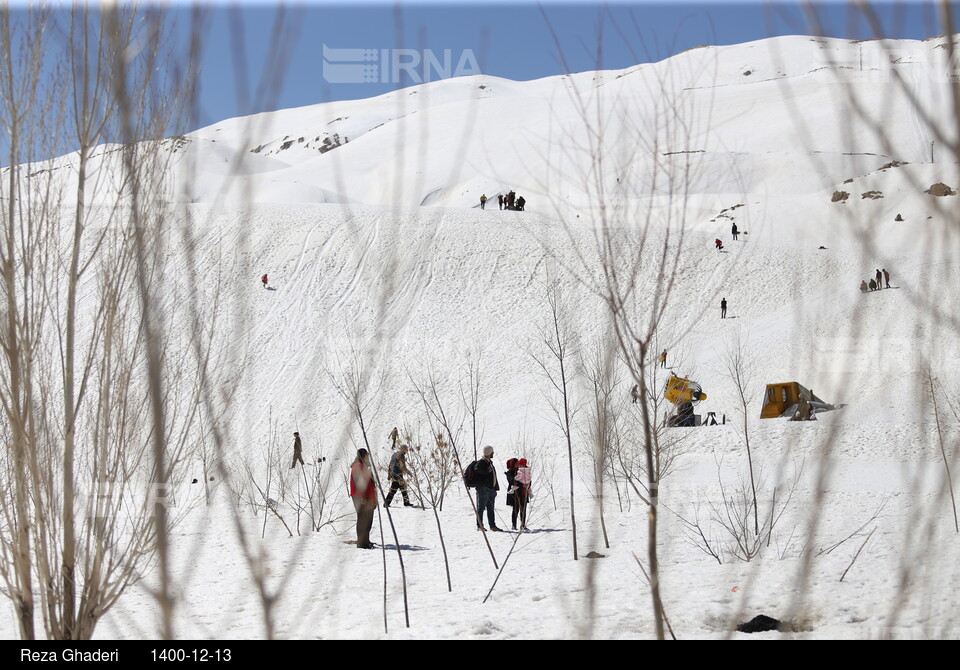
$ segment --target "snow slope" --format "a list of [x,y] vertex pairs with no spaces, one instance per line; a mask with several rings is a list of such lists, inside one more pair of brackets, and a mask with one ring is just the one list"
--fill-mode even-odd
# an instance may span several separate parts
[[[177,141],[169,195],[190,214],[198,260],[192,269],[171,234],[172,276],[193,286],[223,329],[224,381],[235,391],[223,420],[235,468],[246,459],[262,469],[262,451],[274,439],[287,459],[288,433],[299,429],[308,461],[324,455],[342,517],[318,531],[290,538],[276,517],[263,518],[221,489],[210,507],[186,484],[182,500],[196,503],[175,538],[179,636],[240,639],[265,635],[261,611],[233,520],[237,517],[265,553],[268,582],[281,593],[274,612],[277,638],[650,638],[649,589],[635,558],[646,561],[646,508],[624,483],[608,486],[604,508],[610,547],[604,545],[591,489],[585,383],[577,383],[576,487],[580,560],[573,561],[565,443],[543,394],[547,385],[531,354],[544,351],[537,330],[548,318],[544,285],[558,277],[582,352],[588,353],[604,333],[604,304],[573,275],[595,272],[596,183],[613,192],[623,177],[630,211],[649,211],[657,241],[678,224],[670,188],[649,168],[656,156],[690,161],[681,214],[685,234],[667,244],[678,260],[679,278],[655,349],[668,348],[679,372],[701,382],[709,397],[697,410],[728,417],[727,425],[683,431],[677,465],[661,487],[661,579],[666,612],[679,638],[742,637],[731,629],[758,612],[791,620],[789,637],[956,637],[959,540],[953,528],[923,371],[931,368],[950,389],[960,356],[960,294],[955,291],[960,237],[952,200],[923,193],[935,181],[959,187],[958,169],[931,135],[884,69],[884,45],[791,36],[734,46],[696,48],[662,63],[520,83],[482,75],[437,82],[366,100],[331,103],[223,121]],[[462,458],[473,460],[472,434],[459,402],[467,356],[482,351],[481,444],[495,445],[498,468],[510,455],[532,458],[535,490],[529,532],[521,536],[488,602],[482,602],[497,575],[461,488],[453,487],[440,515],[454,586],[449,594],[433,510],[392,507],[410,592],[410,629],[404,627],[397,554],[387,552],[389,633],[383,630],[381,554],[352,547],[353,511],[339,485],[362,438],[334,387],[337,374],[359,349],[372,374],[367,427],[379,465],[389,458],[388,432],[395,424],[432,432],[413,384],[430,369],[455,410]],[[700,519],[716,547],[724,544],[722,528],[708,519],[747,468],[733,386],[719,361],[738,333],[757,361],[749,406],[752,452],[764,471],[762,493],[790,498],[770,545],[751,563],[704,554],[684,520]],[[934,119],[945,114],[939,42],[897,42],[897,70]],[[795,380],[845,408],[808,424],[758,420],[764,384]],[[105,637],[154,637],[157,623],[149,576],[104,619],[96,634]],[[607,130],[599,143],[613,157],[590,183],[586,132],[576,97],[601,102]],[[620,220],[622,270],[640,262],[640,285],[651,286],[657,277],[637,254],[642,218]],[[289,524],[303,474],[283,468],[271,486]],[[512,189],[528,198],[527,212],[479,210],[477,199]],[[888,142],[848,107],[846,82],[893,140]],[[891,270],[893,289],[862,295],[857,286],[878,268]],[[501,566],[516,536],[504,533],[489,538]],[[828,60],[863,54],[867,69],[830,69]],[[669,97],[687,122],[682,134],[662,116]],[[385,515],[374,524],[375,542],[394,546]],[[164,297],[172,322],[182,313],[182,292]],[[842,582],[839,578],[872,528],[875,534]],[[958,455],[956,426],[945,433],[954,465]],[[16,635],[12,610],[0,623],[3,637]],[[497,501],[500,527],[510,527],[502,492]],[[621,381],[622,412],[631,412],[628,380]],[[720,298],[728,299],[730,319],[719,319]],[[733,220],[742,232],[736,243],[729,238]],[[839,189],[850,193],[846,202],[830,201]],[[266,271],[273,291],[259,285]]]

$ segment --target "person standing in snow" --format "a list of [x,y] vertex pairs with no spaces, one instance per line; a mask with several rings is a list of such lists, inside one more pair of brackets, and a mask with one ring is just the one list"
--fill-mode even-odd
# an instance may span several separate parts
[[483,448],[483,458],[477,461],[475,469],[477,480],[477,530],[484,530],[482,522],[484,510],[486,512],[490,531],[502,531],[496,525],[494,503],[499,487],[495,469],[493,462],[494,448],[488,445]]
[[[508,482],[507,505],[513,507],[512,518],[512,529],[517,531],[517,519],[520,518],[520,530],[526,530],[526,508],[528,496],[529,470],[526,466],[526,460],[512,458],[507,461],[507,470],[505,474]],[[523,483],[519,478],[520,468],[525,468],[527,484]]]
[[294,451],[291,469],[294,469],[297,463],[299,462],[301,466],[305,464],[302,458],[302,443],[298,431],[293,433],[295,439],[293,447]]
[[499,209],[502,210],[504,202],[504,198],[503,194],[498,194],[498,201]]
[[883,287],[883,277],[880,269],[876,269],[876,282],[878,289],[882,289]]
[[408,497],[407,488],[405,483],[404,476],[407,472],[405,462],[405,458],[408,451],[408,446],[404,444],[400,446],[399,450],[394,451],[389,464],[389,479],[391,483],[391,488],[386,497],[384,504],[385,508],[389,507],[397,491],[401,492],[405,507],[412,507]]
[[485,204],[487,200],[486,194],[482,194],[480,198],[480,202],[481,210],[485,210]]
[[727,302],[725,298],[723,298],[721,302],[721,318],[724,319],[726,318],[727,306]]
[[524,211],[526,200],[521,196],[520,195],[517,199],[517,209],[520,211]]
[[516,493],[519,489],[515,481],[518,459],[514,458],[510,458],[506,462],[507,469],[504,474],[507,480],[508,487],[506,497],[506,504],[513,508],[512,517],[512,525],[513,531],[517,529],[516,523],[519,510],[516,500]]
[[866,280],[862,280],[860,287],[861,292],[865,292],[864,293],[868,291],[868,286]]
[[635,384],[631,391],[632,403],[636,404],[640,396],[640,393],[638,384]]
[[738,238],[738,228],[736,224],[737,223],[733,223],[731,228],[732,238],[735,242]]
[[890,276],[888,271],[884,268],[882,271],[885,282],[885,286],[886,288],[890,288],[889,278]]
[[397,427],[395,426],[390,433],[389,437],[392,441],[392,449],[395,451],[397,447],[398,431]]
[[515,504],[514,529],[516,529],[516,514],[517,507],[519,507],[520,527],[521,531],[526,530],[527,507],[529,499],[532,497],[531,490],[531,472],[526,459],[522,458],[517,463],[517,472],[515,478],[515,484],[518,488],[515,494]]
[[268,276],[265,272],[261,278],[264,288],[268,288]]
[[662,368],[666,368],[667,352],[665,348],[660,355],[659,360],[661,369]]
[[356,531],[357,535],[357,547],[363,549],[375,548],[369,539],[370,531],[372,527],[374,512],[377,506],[377,499],[376,488],[370,468],[369,454],[366,449],[360,448],[357,453],[357,457],[351,467],[350,480],[350,493],[357,515]]

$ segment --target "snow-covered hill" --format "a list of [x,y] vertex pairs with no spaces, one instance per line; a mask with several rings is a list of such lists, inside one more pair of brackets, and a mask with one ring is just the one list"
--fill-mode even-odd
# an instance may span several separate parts
[[[604,505],[611,547],[603,546],[589,472],[586,383],[577,384],[577,488],[581,556],[594,549],[607,557],[572,562],[565,445],[544,397],[545,381],[531,354],[543,350],[537,330],[548,318],[545,284],[558,280],[584,358],[602,338],[608,317],[603,304],[576,275],[590,276],[595,261],[601,189],[633,216],[620,219],[622,272],[639,265],[639,286],[653,286],[660,266],[633,250],[644,229],[676,259],[678,277],[655,349],[668,348],[679,372],[701,382],[709,397],[697,410],[730,419],[725,426],[691,429],[661,490],[662,585],[667,615],[680,638],[724,636],[736,622],[760,613],[788,617],[801,595],[808,605],[793,634],[817,637],[913,636],[892,613],[922,628],[954,631],[960,542],[953,534],[923,371],[957,390],[960,250],[955,198],[925,193],[934,182],[960,187],[950,123],[937,138],[923,118],[948,119],[942,40],[855,43],[791,36],[734,46],[695,48],[661,63],[524,82],[477,76],[430,83],[366,100],[330,103],[222,121],[169,144],[175,155],[168,192],[191,222],[195,265],[189,265],[180,236],[170,235],[170,281],[209,304],[227,360],[220,381],[232,389],[222,426],[237,473],[244,458],[257,466],[272,433],[301,432],[308,461],[322,455],[339,483],[362,439],[333,383],[338,371],[358,350],[371,375],[368,427],[379,464],[389,458],[388,430],[396,425],[434,432],[413,385],[431,369],[454,405],[463,456],[472,460],[470,425],[460,406],[467,358],[482,352],[481,444],[496,445],[498,469],[509,456],[532,457],[537,491],[530,532],[522,536],[489,602],[480,604],[496,575],[462,489],[452,488],[441,514],[455,587],[448,594],[432,511],[393,509],[411,592],[411,629],[403,628],[398,569],[389,554],[390,638],[649,637],[649,590],[633,556],[645,558],[646,509],[625,483],[609,483]],[[381,555],[352,547],[353,512],[340,488],[335,491],[345,516],[318,532],[290,538],[275,517],[267,518],[265,548],[272,585],[283,589],[275,611],[278,637],[382,637]],[[231,498],[223,490],[216,504],[191,511],[174,548],[180,589],[177,632],[186,637],[249,637],[264,634],[255,594],[232,524]],[[719,359],[738,335],[756,361],[749,411],[753,452],[767,474],[764,494],[784,496],[794,470],[804,470],[770,547],[749,564],[724,555],[722,564],[699,549],[682,519],[706,521],[747,464],[736,418],[736,390]],[[758,420],[765,383],[795,380],[845,408],[808,424]],[[97,632],[104,636],[152,635],[155,607],[146,591],[127,594]],[[880,267],[890,270],[892,289],[862,295],[858,286]],[[512,189],[527,197],[527,212],[500,211],[495,197]],[[183,292],[161,298],[171,323],[182,323]],[[284,469],[273,489],[292,499],[302,480]],[[843,583],[837,580],[872,528],[878,532]],[[490,537],[501,565],[515,537]],[[921,545],[938,557],[909,575]],[[264,518],[242,505],[240,521],[258,529]],[[959,456],[955,429],[946,428],[951,460]],[[863,525],[866,529],[834,552],[825,550]],[[629,380],[622,381],[622,412],[630,413]],[[934,519],[920,544],[910,533]],[[13,636],[16,624],[7,616],[0,631]],[[730,318],[720,320],[720,298],[727,298]],[[683,183],[660,179],[684,168]],[[69,175],[70,156],[54,161]],[[707,535],[723,544],[717,523]],[[719,492],[718,469],[729,489]],[[268,272],[272,291],[258,282]]]

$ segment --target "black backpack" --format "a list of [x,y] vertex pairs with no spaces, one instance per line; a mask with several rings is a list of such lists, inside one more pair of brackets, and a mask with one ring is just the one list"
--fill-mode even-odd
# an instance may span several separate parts
[[472,461],[463,472],[463,480],[465,485],[469,488],[474,488],[479,484],[479,479],[477,469],[478,461]]

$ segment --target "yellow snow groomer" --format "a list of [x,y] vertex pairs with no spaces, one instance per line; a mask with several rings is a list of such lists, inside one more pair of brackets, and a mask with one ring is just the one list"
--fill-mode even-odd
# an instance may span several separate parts
[[699,383],[672,374],[667,381],[664,390],[664,398],[673,404],[676,408],[676,414],[668,419],[668,425],[688,427],[696,426],[698,417],[694,414],[693,407],[707,397]]

